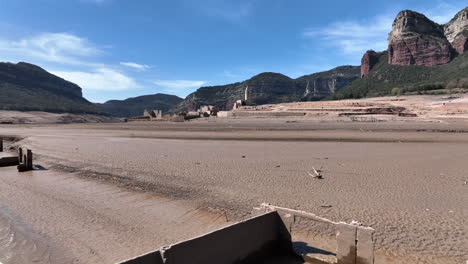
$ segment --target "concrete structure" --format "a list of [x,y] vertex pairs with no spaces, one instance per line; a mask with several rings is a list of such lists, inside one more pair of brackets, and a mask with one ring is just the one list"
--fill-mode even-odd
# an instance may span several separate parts
[[0,157],[0,167],[15,166],[19,164],[19,162],[18,157],[10,157],[6,156],[4,157]]
[[33,170],[33,154],[31,150],[29,149],[26,150],[26,154],[23,154],[23,149],[21,148],[19,148],[18,153],[19,151],[19,154],[17,158],[19,162],[19,164],[17,164],[17,168],[19,172],[21,172]]
[[[267,204],[263,204],[259,207],[254,209],[254,213],[262,213],[276,211],[287,225],[289,233],[291,232],[298,218],[304,218],[328,224],[334,225],[337,231],[336,235],[337,241],[336,259],[338,264],[374,264],[374,246],[373,235],[374,229],[362,226],[357,222],[354,221],[350,223],[336,222],[307,212],[274,206]],[[325,260],[319,259],[323,263],[327,263]]]
[[233,108],[232,110],[236,110],[240,108],[241,108],[241,107],[246,105],[245,101],[241,100],[238,100],[234,103]]
[[373,228],[363,227],[355,223],[348,224],[341,222],[336,222],[307,212],[278,207],[263,203],[260,207],[254,209],[252,213],[254,217],[207,234],[172,245],[160,249],[133,259],[121,262],[125,264],[144,264],[155,263],[180,264],[189,263],[193,264],[212,263],[226,264],[241,263],[268,263],[269,260],[284,256],[289,257],[287,263],[297,263],[298,255],[293,251],[291,233],[298,218],[305,218],[337,226],[337,246],[336,261],[331,261],[302,257],[309,263],[367,264],[374,264],[373,239],[372,240]]
[[149,110],[149,111],[145,109],[143,115],[144,117],[148,117],[151,120],[158,119],[162,119],[162,110]]
[[247,262],[256,264],[256,260],[262,260],[276,254],[280,253],[281,255],[295,257],[292,247],[291,237],[279,215],[275,212],[268,212],[263,214],[195,238],[162,248],[158,250],[133,259],[122,262],[126,264],[145,263],[156,263],[183,264],[187,263],[196,264],[212,263],[227,264]]
[[3,138],[0,138],[0,167],[15,166],[19,164],[19,160],[18,156],[8,156],[8,154],[7,153],[3,153]]
[[142,121],[159,121],[163,120],[162,110],[147,110],[145,109],[143,113],[143,116],[139,116],[127,118],[126,117],[125,122]]
[[213,116],[217,116],[219,110],[216,106],[208,105],[203,105],[205,106],[201,106],[199,109],[200,116],[206,117]]
[[241,108],[242,106],[246,106],[250,104],[251,104],[251,90],[248,85],[245,89],[244,94],[244,100],[237,100],[234,104],[232,110],[237,110]]

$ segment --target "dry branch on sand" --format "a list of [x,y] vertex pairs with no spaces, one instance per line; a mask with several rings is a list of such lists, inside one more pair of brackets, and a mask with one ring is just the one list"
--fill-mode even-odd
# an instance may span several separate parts
[[321,174],[322,170],[321,169],[317,170],[313,167],[312,166],[313,172],[315,174],[310,173],[312,172],[307,171],[308,175],[314,178],[321,179],[323,179],[323,175]]

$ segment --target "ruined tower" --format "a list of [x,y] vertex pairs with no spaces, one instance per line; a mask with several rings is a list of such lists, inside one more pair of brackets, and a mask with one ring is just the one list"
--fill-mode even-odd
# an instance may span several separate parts
[[251,88],[250,90],[248,84],[245,90],[245,94],[244,98],[245,96],[244,100],[246,105],[249,105],[250,104],[251,96]]

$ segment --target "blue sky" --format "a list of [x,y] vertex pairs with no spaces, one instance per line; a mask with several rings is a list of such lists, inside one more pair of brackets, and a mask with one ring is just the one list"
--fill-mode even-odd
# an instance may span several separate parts
[[362,54],[369,49],[386,50],[386,39],[395,15],[403,9],[411,9],[425,14],[438,23],[445,23],[467,4],[463,1],[447,1],[421,0],[403,1],[287,0],[12,0],[4,0],[0,12],[0,61],[18,62],[23,61],[34,63],[57,75],[80,85],[86,98],[94,102],[103,102],[110,99],[121,99],[145,94],[168,93],[184,97],[201,86],[225,84],[244,80],[264,71],[279,72],[294,78],[342,65],[359,65]]

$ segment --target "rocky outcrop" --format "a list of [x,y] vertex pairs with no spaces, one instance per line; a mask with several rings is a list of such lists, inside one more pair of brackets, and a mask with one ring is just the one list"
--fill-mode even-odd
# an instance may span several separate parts
[[299,91],[303,92],[302,97],[297,100],[306,101],[319,100],[328,97],[332,95],[343,88],[348,85],[356,79],[358,79],[360,74],[360,66],[341,66],[330,70],[300,77],[295,81],[299,86]]
[[49,112],[91,113],[99,113],[99,110],[91,103],[82,97],[82,89],[77,85],[52,74],[38,66],[23,62],[18,63],[0,63],[0,110],[44,111]]
[[444,25],[444,32],[447,39],[451,44],[456,51],[460,54],[468,50],[468,7],[467,7],[455,15],[455,16],[451,21]]
[[203,87],[186,97],[175,109],[177,111],[198,109],[202,105],[212,105],[216,106],[221,110],[226,110],[231,109],[234,102],[240,99],[244,99],[247,86],[249,94],[249,104],[257,105],[264,104],[302,101],[319,100],[327,97],[346,86],[359,77],[360,71],[360,66],[341,66],[328,71],[307,75],[294,79],[279,73],[262,73],[242,82],[219,86]]
[[20,62],[16,64],[12,63],[0,63],[0,82],[13,84],[22,86],[50,91],[68,97],[82,97],[82,89],[77,85],[52,74],[46,71],[40,67],[29,63]]
[[361,78],[363,78],[369,74],[369,73],[375,65],[379,60],[380,54],[372,50],[368,50],[364,55],[361,60]]
[[422,14],[410,10],[406,10],[399,13],[393,23],[391,32],[389,35],[388,60],[389,64],[398,65],[414,65],[431,66],[449,63],[453,57],[453,50],[451,45],[444,34],[444,27],[430,20]]

